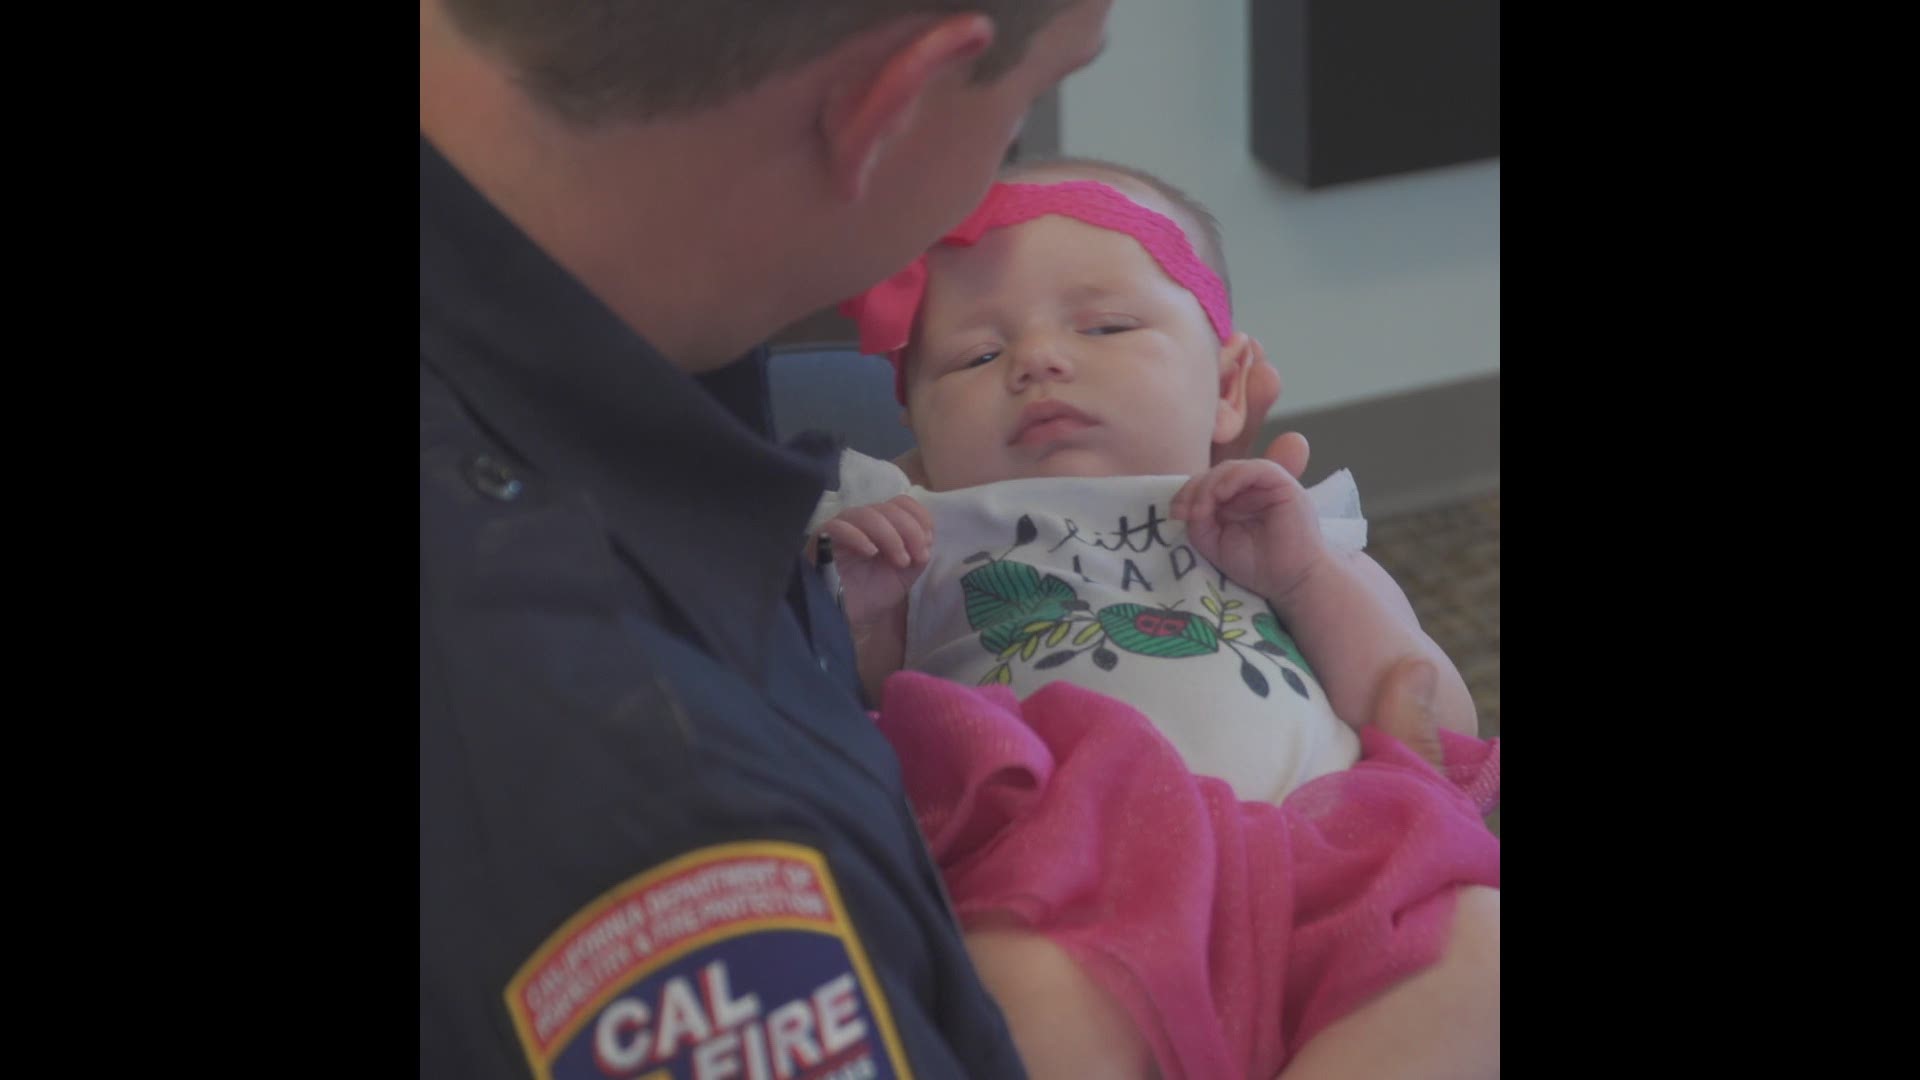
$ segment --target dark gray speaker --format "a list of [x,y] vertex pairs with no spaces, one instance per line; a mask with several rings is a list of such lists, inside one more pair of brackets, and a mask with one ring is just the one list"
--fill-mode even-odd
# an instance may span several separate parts
[[1500,155],[1499,0],[1250,0],[1251,145],[1257,160],[1308,188],[1404,173]]

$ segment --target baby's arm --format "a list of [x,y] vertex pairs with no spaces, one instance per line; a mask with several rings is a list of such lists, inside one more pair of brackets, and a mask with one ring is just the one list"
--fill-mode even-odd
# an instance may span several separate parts
[[1189,535],[1196,549],[1235,581],[1269,600],[1299,646],[1328,694],[1334,713],[1351,724],[1374,713],[1374,699],[1389,669],[1413,656],[1431,660],[1438,671],[1432,706],[1441,726],[1472,737],[1478,734],[1477,714],[1470,694],[1456,667],[1422,630],[1404,594],[1378,564],[1365,554],[1334,551],[1325,544],[1311,500],[1292,474],[1269,460],[1228,461],[1191,480],[1174,498],[1170,515],[1189,522]]
[[925,508],[910,496],[901,495],[887,501],[846,510],[824,524],[819,535],[830,542],[833,560],[840,582],[843,608],[851,628],[861,683],[869,702],[879,702],[882,682],[903,665],[908,591],[929,562],[933,523]]
[[1422,629],[1404,593],[1375,561],[1363,553],[1329,550],[1285,597],[1268,597],[1326,689],[1336,715],[1349,719],[1370,715],[1374,697],[1387,671],[1400,661],[1416,656],[1431,660],[1438,672],[1432,706],[1441,726],[1469,736],[1478,736],[1477,712],[1469,690],[1455,665]]

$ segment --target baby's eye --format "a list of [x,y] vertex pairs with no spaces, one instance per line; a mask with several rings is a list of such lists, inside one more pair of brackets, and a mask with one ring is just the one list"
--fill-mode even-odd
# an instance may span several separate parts
[[1091,336],[1103,336],[1122,333],[1139,328],[1135,325],[1128,323],[1102,323],[1080,331],[1084,334]]
[[962,367],[967,368],[977,367],[993,361],[1001,354],[997,351],[988,351],[963,362]]

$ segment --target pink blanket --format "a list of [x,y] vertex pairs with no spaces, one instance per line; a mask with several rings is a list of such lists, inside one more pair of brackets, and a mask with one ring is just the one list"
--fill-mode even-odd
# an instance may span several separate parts
[[1456,885],[1499,885],[1499,843],[1481,821],[1498,796],[1498,744],[1443,733],[1446,775],[1377,730],[1361,731],[1362,759],[1354,768],[1308,782],[1279,805],[1238,801],[1224,782],[1189,774],[1172,746],[1136,709],[1068,683],[1053,683],[1020,702],[1004,687],[972,688],[906,671],[887,681],[878,721],[902,761],[906,785],[964,926],[1007,917],[1054,940],[1122,1002],[1147,1037],[1166,1078],[1273,1077],[1315,1032],[1439,957],[1449,929]]

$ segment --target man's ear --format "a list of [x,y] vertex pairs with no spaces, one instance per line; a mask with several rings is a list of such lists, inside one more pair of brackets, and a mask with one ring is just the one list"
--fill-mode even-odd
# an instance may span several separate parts
[[1249,373],[1259,347],[1256,341],[1243,330],[1235,333],[1220,347],[1218,363],[1218,398],[1213,442],[1217,445],[1231,442],[1241,435],[1247,423],[1247,394]]
[[883,34],[880,54],[871,63],[847,65],[848,77],[832,85],[819,117],[819,130],[825,142],[832,189],[839,198],[854,202],[865,196],[868,179],[894,139],[912,127],[922,101],[941,76],[970,65],[991,45],[996,31],[992,20],[983,14],[945,16],[922,26],[905,39]]

